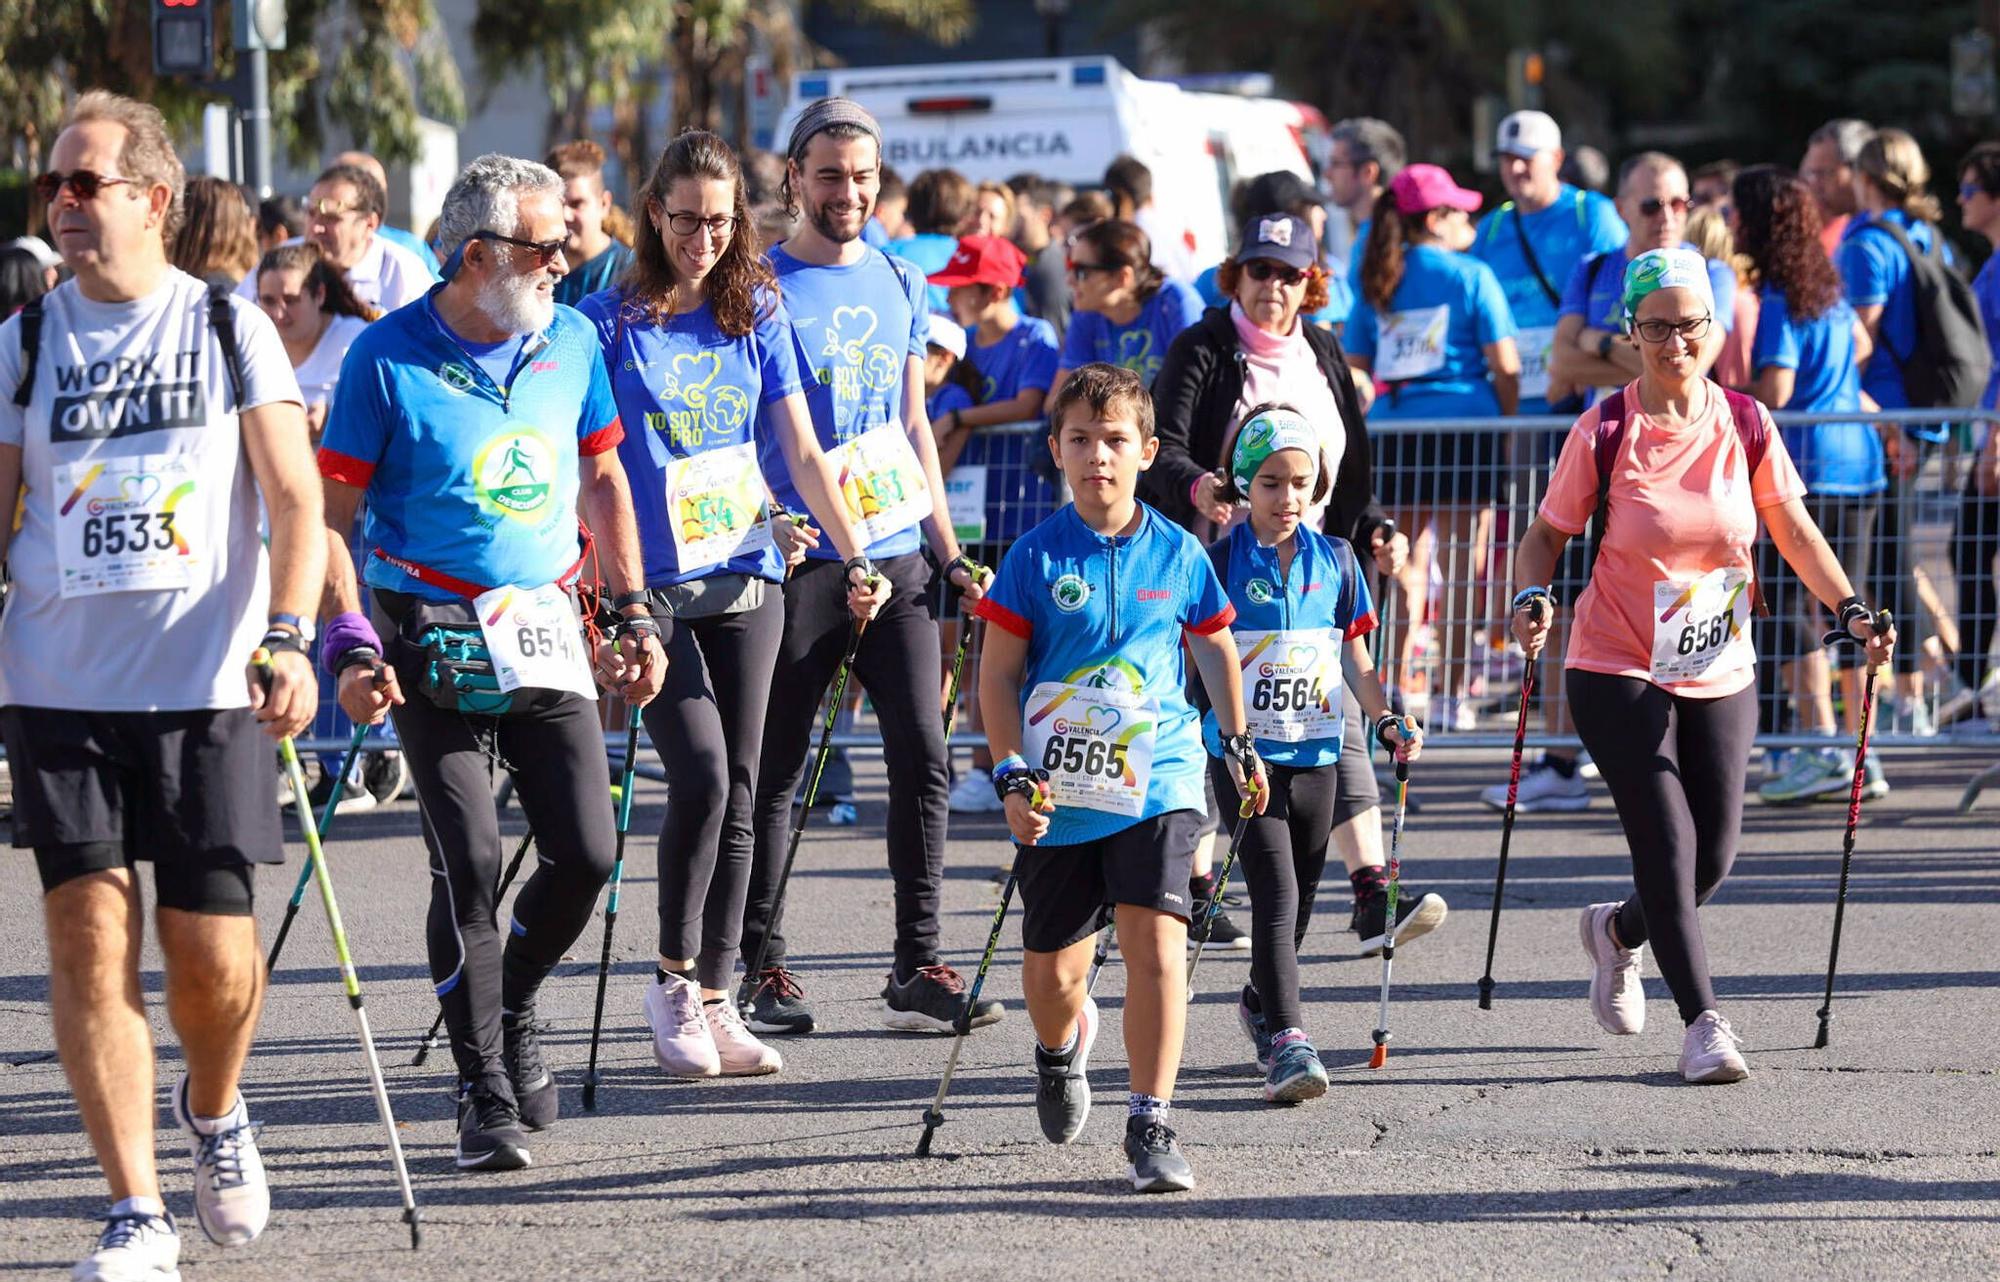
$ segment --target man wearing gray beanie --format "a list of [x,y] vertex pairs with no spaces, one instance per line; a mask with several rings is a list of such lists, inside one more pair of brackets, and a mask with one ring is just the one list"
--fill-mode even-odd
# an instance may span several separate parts
[[[925,280],[915,269],[866,245],[860,234],[873,212],[880,181],[880,128],[865,108],[834,97],[807,106],[790,134],[782,196],[799,229],[768,256],[781,290],[818,440],[842,476],[851,519],[867,544],[866,555],[844,566],[828,544],[813,550],[784,584],[785,622],[754,801],[754,855],[741,944],[746,966],[758,966],[746,1021],[758,1033],[806,1033],[814,1027],[813,1014],[787,965],[777,885],[788,840],[794,794],[804,773],[816,708],[845,654],[875,705],[889,778],[887,853],[894,886],[895,962],[883,990],[883,1021],[892,1030],[950,1032],[968,1004],[965,982],[939,955],[939,904],[948,812],[949,760],[938,702],[942,681],[936,628],[925,605],[930,572],[921,551],[925,542],[954,587],[977,600],[989,574],[962,557],[949,520],[924,395],[923,363],[930,329]],[[846,585],[855,569],[889,579],[892,597],[862,633],[851,635]],[[806,510],[772,436],[760,441],[760,464],[780,503],[792,511]],[[1001,1018],[1001,1003],[983,998],[970,1013],[974,1027]]]

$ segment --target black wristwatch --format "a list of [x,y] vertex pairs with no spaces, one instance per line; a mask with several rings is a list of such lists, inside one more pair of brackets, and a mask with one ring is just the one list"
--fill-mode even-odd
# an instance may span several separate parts
[[634,606],[646,606],[650,608],[650,598],[648,592],[642,589],[625,592],[613,597],[612,604],[614,610],[621,611]]
[[267,618],[267,624],[273,627],[282,626],[293,628],[309,646],[315,636],[314,621],[311,617],[285,612],[271,612]]
[[263,649],[274,654],[281,651],[289,651],[310,659],[310,640],[300,633],[281,627],[273,627],[265,633],[260,644]]

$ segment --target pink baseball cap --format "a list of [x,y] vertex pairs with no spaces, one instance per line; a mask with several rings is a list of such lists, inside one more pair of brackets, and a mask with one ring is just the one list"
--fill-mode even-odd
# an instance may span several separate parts
[[1439,166],[1421,163],[1405,166],[1390,183],[1390,190],[1395,194],[1398,213],[1416,214],[1443,207],[1458,208],[1470,213],[1480,208],[1484,198],[1478,193],[1458,186],[1447,170]]

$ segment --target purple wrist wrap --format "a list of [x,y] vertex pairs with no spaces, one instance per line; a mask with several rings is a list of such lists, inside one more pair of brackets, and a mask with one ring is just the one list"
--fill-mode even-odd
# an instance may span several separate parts
[[358,646],[366,646],[382,652],[382,644],[369,619],[359,612],[347,612],[336,616],[328,622],[322,631],[321,648],[321,663],[330,671],[345,652]]

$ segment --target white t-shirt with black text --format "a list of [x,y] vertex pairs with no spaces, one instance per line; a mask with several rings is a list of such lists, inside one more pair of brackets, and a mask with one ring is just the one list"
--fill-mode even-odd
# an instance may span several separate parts
[[[151,295],[125,303],[92,302],[69,280],[44,297],[38,368],[30,404],[23,410],[12,402],[21,379],[20,318],[0,323],[0,442],[22,450],[22,514],[6,556],[14,583],[0,621],[0,704],[103,712],[243,708],[248,702],[243,669],[266,627],[269,565],[259,530],[260,504],[203,281],[171,268]],[[275,326],[257,307],[230,299],[243,370],[243,408],[302,398]]]

